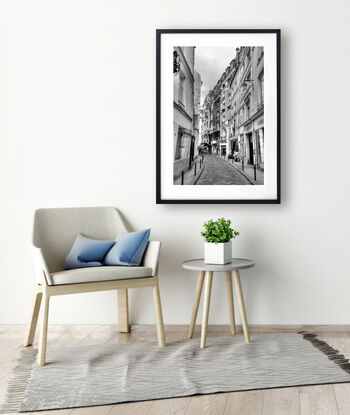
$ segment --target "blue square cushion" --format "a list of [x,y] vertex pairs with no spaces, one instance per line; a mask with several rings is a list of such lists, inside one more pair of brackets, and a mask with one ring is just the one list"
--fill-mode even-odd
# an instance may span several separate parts
[[104,265],[115,265],[132,266],[136,266],[140,265],[142,260],[143,254],[147,245],[150,234],[151,229],[148,229],[136,232],[132,232],[125,234],[120,234],[117,239],[115,244],[110,250],[106,256],[104,260]]
[[81,234],[79,234],[76,239],[68,255],[65,260],[64,268],[67,270],[77,268],[90,267],[101,266],[104,258],[107,253],[112,247],[115,243],[115,241],[106,241],[96,240],[88,238]]

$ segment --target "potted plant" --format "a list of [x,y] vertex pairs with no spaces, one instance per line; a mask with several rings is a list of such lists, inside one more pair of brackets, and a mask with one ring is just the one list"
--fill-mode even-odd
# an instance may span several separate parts
[[201,233],[205,241],[204,248],[204,262],[210,264],[225,264],[231,262],[232,258],[232,243],[231,239],[238,236],[239,232],[230,227],[231,221],[224,218],[220,218],[215,221],[209,220],[203,224],[203,230]]

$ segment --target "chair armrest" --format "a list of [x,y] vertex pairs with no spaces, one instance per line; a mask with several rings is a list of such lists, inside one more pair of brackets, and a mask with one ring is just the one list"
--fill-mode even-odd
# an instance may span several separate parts
[[156,276],[158,271],[159,256],[161,244],[160,241],[149,241],[145,251],[143,259],[142,266],[147,267],[151,267],[152,269],[152,276]]
[[[36,278],[36,282],[39,284],[43,284],[52,285],[52,282],[50,274],[43,254],[42,249],[34,246],[32,246],[32,255],[35,274]],[[44,279],[45,277],[46,281]]]

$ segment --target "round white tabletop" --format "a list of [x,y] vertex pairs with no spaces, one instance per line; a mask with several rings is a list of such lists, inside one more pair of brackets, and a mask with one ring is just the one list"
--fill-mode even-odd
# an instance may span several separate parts
[[240,258],[232,258],[231,262],[223,265],[211,264],[206,264],[203,258],[199,259],[195,259],[184,261],[182,264],[183,268],[190,270],[204,271],[221,272],[239,270],[251,268],[255,266],[255,264],[252,260],[248,259]]

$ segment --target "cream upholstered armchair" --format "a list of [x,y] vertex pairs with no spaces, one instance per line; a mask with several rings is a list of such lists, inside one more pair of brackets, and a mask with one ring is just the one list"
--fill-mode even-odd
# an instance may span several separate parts
[[104,266],[64,270],[64,261],[74,243],[76,236],[80,233],[90,238],[104,240],[115,240],[119,233],[128,231],[117,209],[110,207],[90,207],[86,208],[72,208],[40,209],[35,212],[33,235],[33,256],[36,279],[34,297],[30,320],[24,342],[25,347],[32,344],[36,328],[40,307],[42,305],[41,327],[39,340],[38,365],[45,365],[49,304],[50,296],[108,290],[117,290],[118,296],[118,328],[120,332],[130,332],[128,312],[128,288],[152,287],[157,329],[158,344],[162,347],[166,346],[158,281],[158,266],[160,247],[160,241],[149,241],[144,254],[142,266]]

